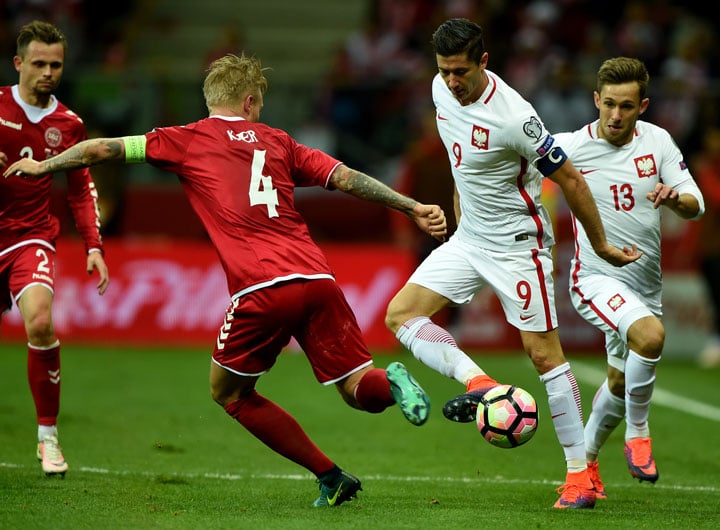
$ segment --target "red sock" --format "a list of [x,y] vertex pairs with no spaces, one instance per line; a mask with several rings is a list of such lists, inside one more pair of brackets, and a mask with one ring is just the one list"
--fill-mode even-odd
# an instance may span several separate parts
[[390,391],[390,384],[384,369],[374,368],[366,373],[362,378],[358,384],[355,391],[355,398],[362,409],[371,413],[378,413],[383,411],[388,407],[394,405],[395,402]]
[[309,438],[297,421],[289,414],[276,404],[254,391],[252,393],[225,406],[225,411],[242,425],[253,435],[274,451],[288,459],[307,469],[315,475],[319,475],[333,468],[334,464]]
[[38,425],[56,425],[59,411],[60,391],[60,347],[58,341],[55,346],[47,349],[41,349],[28,345],[28,361],[27,366],[29,386],[35,403]]

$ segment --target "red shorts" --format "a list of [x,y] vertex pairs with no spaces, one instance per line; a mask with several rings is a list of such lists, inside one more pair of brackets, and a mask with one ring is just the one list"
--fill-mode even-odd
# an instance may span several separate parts
[[0,314],[11,309],[13,300],[16,301],[27,287],[34,284],[40,284],[45,286],[54,293],[55,269],[55,252],[51,249],[44,245],[33,243],[21,246],[9,252],[0,255]]
[[214,362],[232,372],[241,375],[259,375],[269,370],[275,363],[282,350],[294,336],[307,357],[317,380],[323,384],[331,384],[372,363],[372,358],[363,339],[357,320],[342,291],[332,279],[316,279],[285,282],[251,292],[233,301],[226,312],[224,323],[219,332],[213,355]]

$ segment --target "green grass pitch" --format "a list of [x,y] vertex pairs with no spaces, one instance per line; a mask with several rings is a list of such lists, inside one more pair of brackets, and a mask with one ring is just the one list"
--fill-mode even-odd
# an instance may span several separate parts
[[[431,418],[422,428],[409,425],[395,407],[375,416],[346,407],[333,387],[317,385],[302,354],[284,353],[273,370],[261,379],[257,389],[294,414],[312,438],[337,464],[360,477],[364,486],[357,499],[334,509],[311,509],[318,491],[312,475],[267,449],[225,414],[208,396],[209,351],[198,349],[153,349],[64,345],[62,356],[62,407],[59,426],[64,453],[71,467],[64,479],[44,477],[35,458],[36,425],[26,377],[26,353],[23,345],[0,345],[0,529],[291,529],[634,528],[716,528],[720,519],[720,406],[717,389],[720,369],[702,370],[687,362],[661,361],[651,416],[651,430],[660,479],[654,486],[630,478],[623,455],[622,427],[615,432],[601,454],[601,469],[609,499],[597,503],[595,510],[565,511],[551,509],[565,473],[564,458],[550,423],[544,389],[529,361],[522,355],[477,355],[480,364],[496,379],[522,386],[535,395],[540,412],[540,429],[529,443],[513,450],[496,448],[483,441],[473,424],[450,423],[441,416],[442,404],[463,388],[420,364],[409,353],[377,354],[378,367],[401,359],[431,395]],[[604,373],[604,359],[568,355],[581,388],[585,415],[589,414],[591,398]]]

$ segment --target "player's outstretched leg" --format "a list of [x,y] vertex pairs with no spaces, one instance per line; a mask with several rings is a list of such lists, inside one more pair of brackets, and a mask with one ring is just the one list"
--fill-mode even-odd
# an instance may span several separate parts
[[468,380],[466,393],[461,394],[453,398],[446,403],[443,408],[443,413],[446,418],[452,421],[464,423],[476,421],[477,406],[482,396],[490,389],[498,385],[497,381],[486,375],[480,375]]
[[403,364],[399,362],[392,362],[386,369],[386,377],[390,383],[391,393],[395,401],[408,421],[414,425],[419,426],[424,424],[428,419],[430,407],[430,401],[428,395],[411,375]]
[[360,479],[345,471],[339,470],[339,472],[330,477],[318,480],[320,492],[320,496],[313,502],[313,507],[333,507],[338,506],[344,502],[356,498],[357,492],[362,490]]

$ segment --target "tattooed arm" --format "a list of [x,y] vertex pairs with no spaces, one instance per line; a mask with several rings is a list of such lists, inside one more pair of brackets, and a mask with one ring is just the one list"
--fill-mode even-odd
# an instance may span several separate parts
[[422,230],[437,239],[443,242],[447,231],[447,225],[444,211],[437,205],[426,205],[399,193],[388,186],[368,175],[341,164],[333,172],[330,178],[331,184],[339,190],[364,200],[381,204],[385,206],[399,211],[411,217]]
[[42,161],[37,161],[27,158],[23,158],[15,162],[6,168],[3,173],[5,178],[14,174],[19,174],[31,176],[37,176],[75,168],[86,167],[112,161],[126,161],[126,138],[97,138],[83,141],[71,147],[58,155]]

